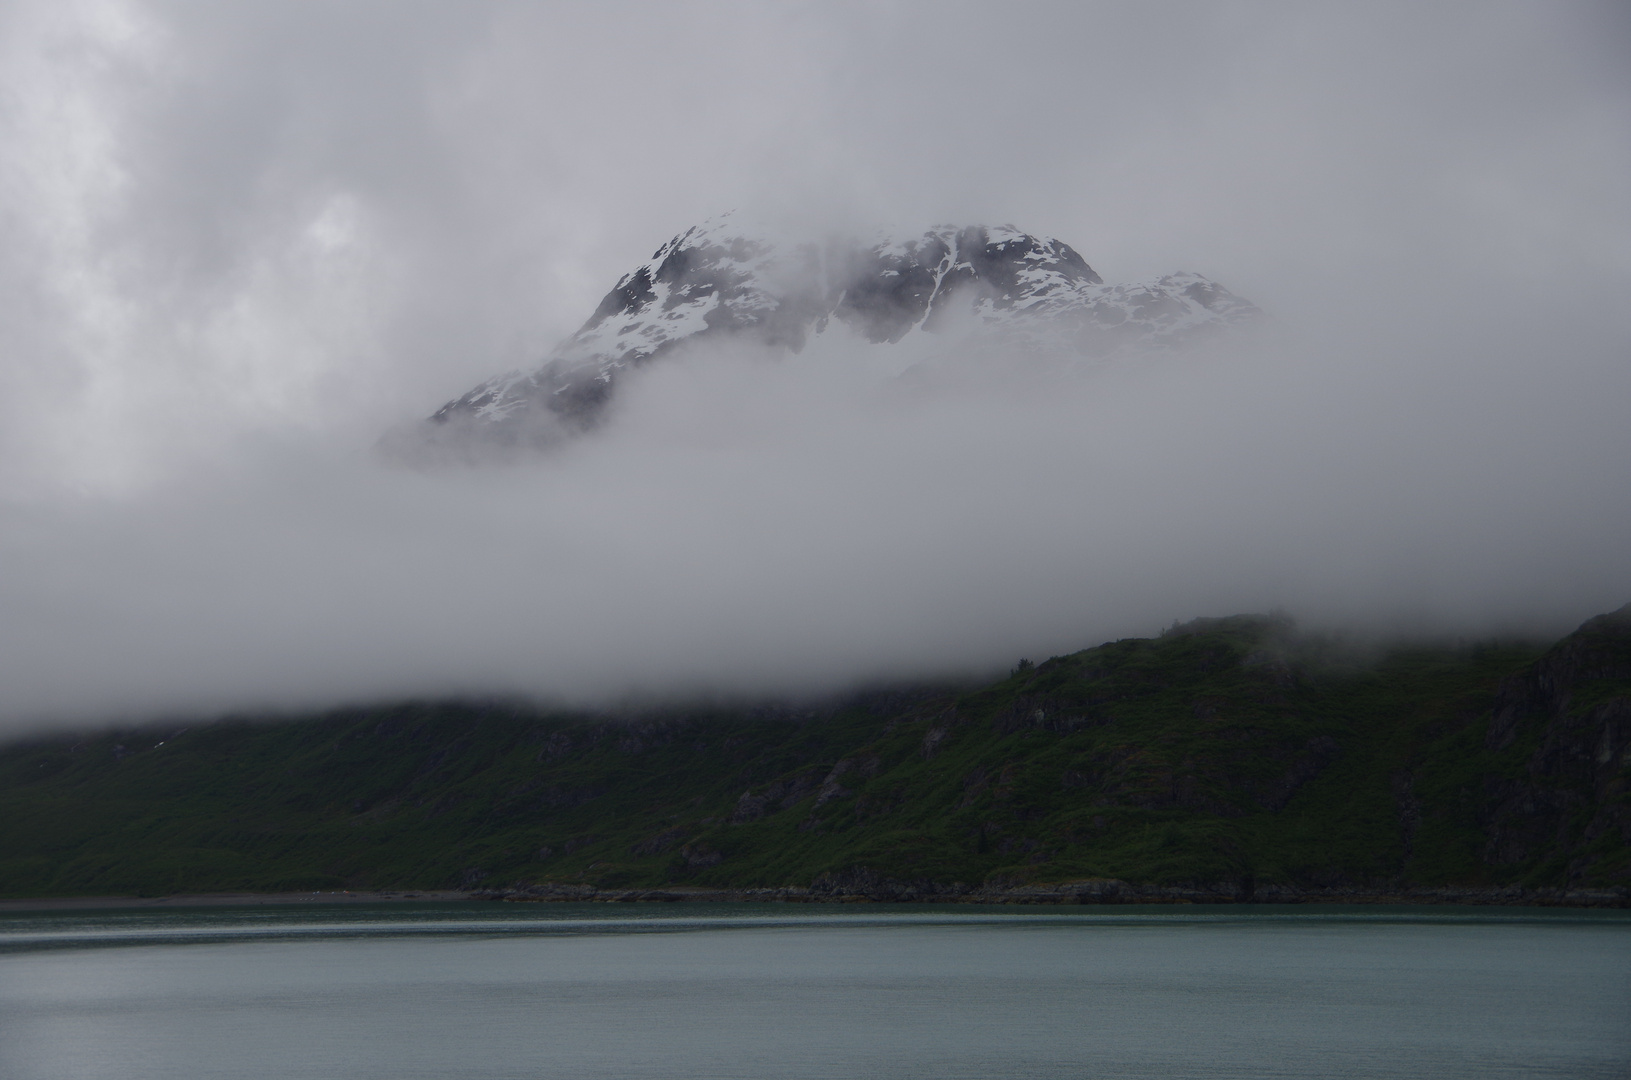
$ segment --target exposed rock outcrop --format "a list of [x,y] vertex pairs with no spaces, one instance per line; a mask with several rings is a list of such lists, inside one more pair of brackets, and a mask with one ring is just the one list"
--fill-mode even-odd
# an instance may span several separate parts
[[[1567,860],[1565,875],[1570,882],[1584,878],[1604,849],[1631,843],[1631,609],[1631,605],[1595,618],[1552,648],[1528,670],[1505,681],[1499,691],[1485,741],[1489,750],[1531,749],[1517,774],[1487,779],[1486,861],[1494,866],[1523,863],[1548,850]],[[1611,837],[1618,842],[1606,846],[1597,842]],[[1619,871],[1631,877],[1631,867]]]

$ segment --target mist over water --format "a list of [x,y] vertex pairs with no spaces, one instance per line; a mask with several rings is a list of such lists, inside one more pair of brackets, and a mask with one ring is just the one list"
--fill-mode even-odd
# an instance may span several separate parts
[[[631,693],[820,693],[871,680],[989,672],[1199,616],[1283,608],[1306,624],[1376,634],[1558,633],[1631,599],[1631,318],[1623,301],[1631,276],[1631,92],[1622,62],[1625,22],[1606,6],[1497,6],[1475,25],[1434,12],[1237,9],[1232,17],[1039,8],[1001,23],[971,6],[924,20],[841,7],[787,14],[721,6],[686,17],[651,7],[613,21],[589,8],[425,10],[385,21],[367,4],[301,14],[277,7],[110,3],[7,8],[0,154],[13,181],[0,193],[0,717],[7,726],[468,692],[599,702]],[[676,231],[736,204],[802,229],[880,220],[1006,221],[1068,241],[1111,283],[1184,268],[1209,274],[1270,313],[1261,336],[1102,366],[1032,366],[955,335],[907,350],[830,334],[786,361],[725,349],[672,356],[626,383],[605,427],[549,456],[488,469],[403,470],[372,453],[379,434],[506,368],[534,364],[631,268]],[[900,54],[949,60],[965,93],[923,101],[918,66],[880,61]],[[636,76],[678,57],[696,78],[660,88]],[[1026,62],[1000,78],[988,60],[1024,40]]]

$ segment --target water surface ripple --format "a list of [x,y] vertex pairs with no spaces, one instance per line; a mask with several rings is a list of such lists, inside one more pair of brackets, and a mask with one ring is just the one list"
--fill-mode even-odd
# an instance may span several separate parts
[[0,1075],[10,1080],[205,1078],[819,1078],[1623,1077],[1631,1074],[1631,913],[1433,908],[1100,908],[1068,912],[916,907],[406,904],[0,914]]

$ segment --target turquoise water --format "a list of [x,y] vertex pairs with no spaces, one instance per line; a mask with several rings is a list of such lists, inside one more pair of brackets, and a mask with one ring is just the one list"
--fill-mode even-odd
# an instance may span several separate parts
[[447,904],[0,915],[0,1076],[10,1080],[193,1078],[818,1078],[1623,1077],[1631,1075],[1631,917],[1624,913],[1374,909],[1089,909],[1085,914],[980,909]]

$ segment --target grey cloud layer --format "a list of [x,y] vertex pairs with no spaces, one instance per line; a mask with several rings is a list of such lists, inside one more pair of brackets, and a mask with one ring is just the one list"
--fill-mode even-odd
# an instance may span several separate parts
[[[992,666],[1202,614],[1282,605],[1315,620],[1460,631],[1564,624],[1631,597],[1626,285],[1631,282],[1631,112],[1624,19],[1598,6],[1336,7],[831,6],[237,6],[103,4],[7,7],[0,121],[0,347],[0,711],[12,720],[464,690],[600,696],[636,688],[817,689],[868,677]],[[811,226],[837,221],[1005,220],[1070,241],[1112,282],[1182,268],[1211,274],[1276,316],[1279,342],[1255,355],[1192,357],[1040,387],[943,380],[919,398],[880,378],[887,360],[852,342],[771,370],[739,357],[699,356],[642,381],[604,436],[538,465],[490,473],[406,474],[377,467],[364,452],[376,433],[504,368],[532,362],[582,320],[617,277],[680,228],[734,204]]]

